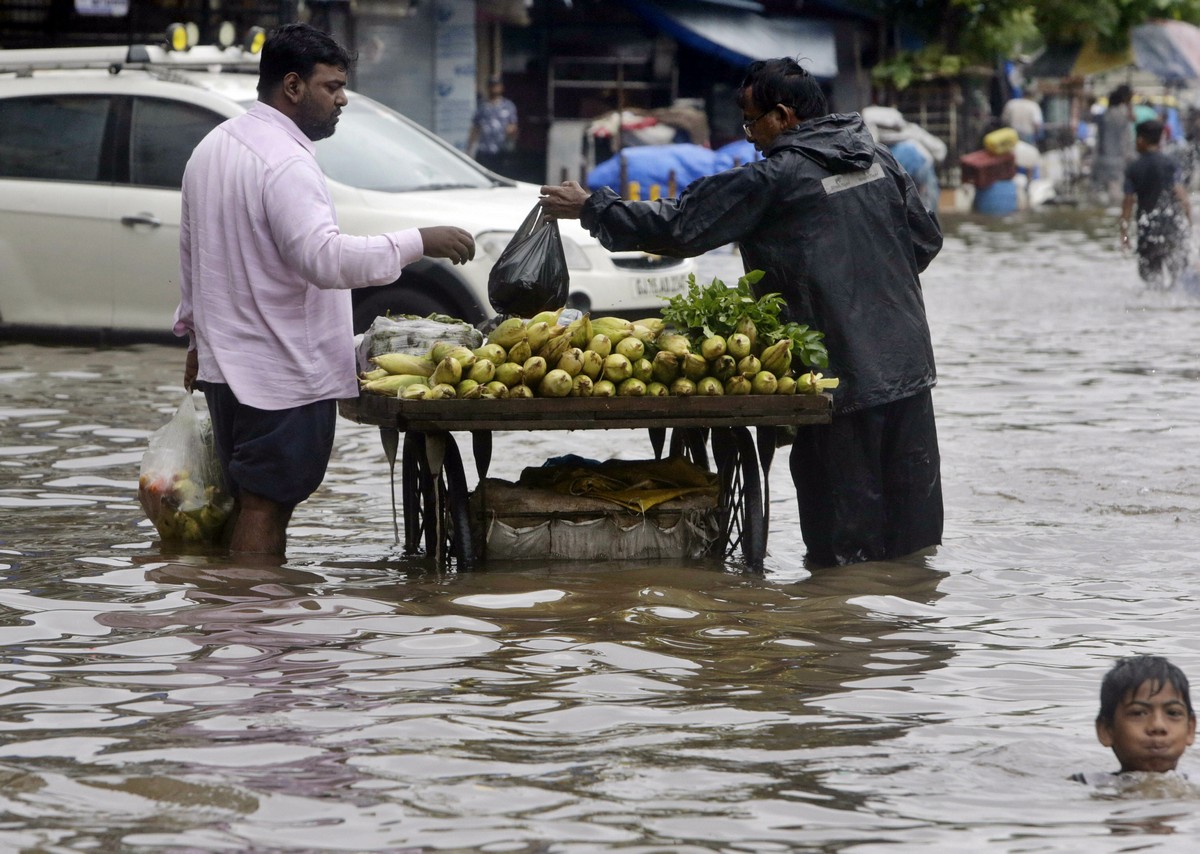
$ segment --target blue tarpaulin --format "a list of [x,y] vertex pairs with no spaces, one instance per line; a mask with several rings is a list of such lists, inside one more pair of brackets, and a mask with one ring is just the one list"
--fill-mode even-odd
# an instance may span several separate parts
[[623,156],[627,167],[627,180],[638,182],[644,197],[651,185],[658,184],[664,197],[668,194],[667,188],[673,171],[677,192],[681,192],[690,183],[700,177],[713,174],[734,167],[733,156],[690,143],[625,147],[622,152],[596,165],[587,176],[588,188],[594,190],[606,186],[623,195],[623,190],[620,184],[620,161]]
[[755,160],[762,159],[762,155],[754,147],[752,143],[747,140],[744,139],[740,140],[736,140],[720,147],[717,151],[722,154],[727,155],[737,164],[742,164]]

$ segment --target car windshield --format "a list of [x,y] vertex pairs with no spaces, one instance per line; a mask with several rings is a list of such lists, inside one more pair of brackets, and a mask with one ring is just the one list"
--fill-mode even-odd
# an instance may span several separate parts
[[418,129],[388,109],[364,97],[351,94],[349,104],[343,109],[335,135],[316,143],[316,158],[326,175],[337,182],[360,189],[389,192],[399,192],[459,188],[490,188],[497,183],[469,160]]

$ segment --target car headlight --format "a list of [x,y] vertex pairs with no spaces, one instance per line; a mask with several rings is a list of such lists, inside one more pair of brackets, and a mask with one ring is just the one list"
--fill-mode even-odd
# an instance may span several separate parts
[[[514,231],[493,231],[480,234],[476,238],[476,244],[477,252],[481,253],[493,262],[499,259],[504,250],[515,235]],[[561,240],[568,269],[575,270],[590,270],[592,265],[586,254],[580,246],[569,238],[563,236]]]

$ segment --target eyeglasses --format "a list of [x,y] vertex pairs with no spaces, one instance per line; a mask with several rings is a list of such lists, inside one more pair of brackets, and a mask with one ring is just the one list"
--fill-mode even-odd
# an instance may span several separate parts
[[741,123],[744,131],[749,132],[753,125],[770,113],[774,111],[775,107],[774,106],[752,119],[745,120]]

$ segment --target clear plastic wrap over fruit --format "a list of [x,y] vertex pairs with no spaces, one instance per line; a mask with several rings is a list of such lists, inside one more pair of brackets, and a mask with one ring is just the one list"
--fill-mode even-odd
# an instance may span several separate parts
[[139,501],[163,541],[210,545],[219,543],[225,523],[233,507],[233,500],[227,490],[213,444],[211,425],[202,396],[198,405],[189,392],[170,421],[152,434],[141,464],[138,493]]

